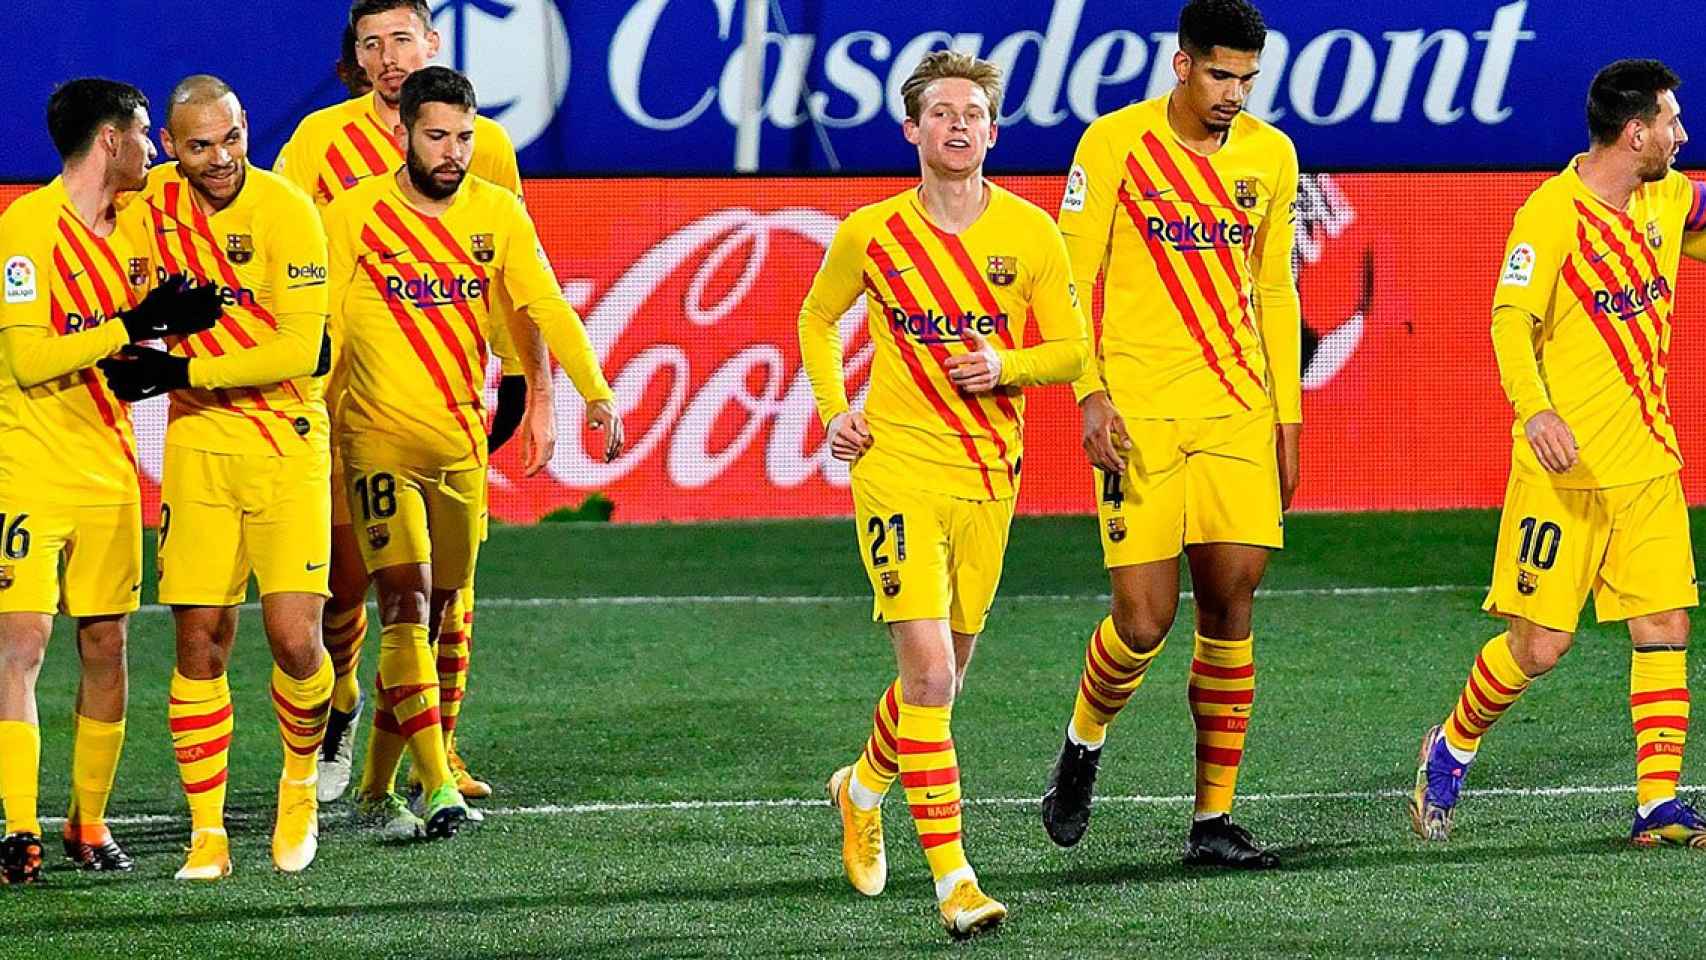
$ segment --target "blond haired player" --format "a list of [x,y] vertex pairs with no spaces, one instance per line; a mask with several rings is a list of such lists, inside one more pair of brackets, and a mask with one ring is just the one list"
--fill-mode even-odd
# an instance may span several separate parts
[[[900,675],[878,701],[874,730],[857,761],[834,772],[828,788],[842,819],[844,869],[856,890],[875,896],[887,883],[880,806],[895,778],[900,778],[934,880],[940,918],[950,935],[964,938],[1001,922],[1007,909],[982,891],[962,846],[960,783],[949,718],[1000,578],[1023,452],[1023,386],[1072,381],[1085,368],[1089,345],[1063,242],[1047,213],[982,178],[985,155],[995,143],[1002,82],[996,66],[963,54],[939,50],[927,56],[904,84],[904,137],[918,149],[921,184],[851,214],[839,227],[799,314],[802,357],[836,458],[850,462],[858,547],[875,595],[875,618],[887,624]],[[840,319],[862,294],[875,356],[864,408],[850,408],[843,375]]]
[[1196,799],[1185,855],[1188,863],[1255,868],[1273,866],[1275,859],[1229,818],[1254,697],[1253,596],[1272,550],[1282,547],[1282,514],[1296,486],[1300,404],[1300,309],[1291,265],[1298,166],[1292,142],[1275,128],[1243,111],[1267,36],[1260,14],[1244,0],[1193,0],[1181,10],[1173,91],[1113,112],[1089,125],[1078,148],[1058,217],[1081,288],[1103,276],[1105,293],[1097,366],[1074,386],[1082,411],[1085,447],[1094,466],[1103,552],[1112,587],[1111,611],[1092,632],[1066,737],[1044,795],[1044,828],[1058,845],[1073,846],[1088,828],[1093,787],[1108,727],[1159,654],[1178,609],[1181,551],[1189,562],[1197,612],[1187,700],[1196,726]]
[[[370,89],[305,117],[277,157],[274,169],[307,191],[321,207],[371,177],[390,175],[404,164],[395,136],[403,81],[437,55],[441,43],[425,0],[354,0],[346,23],[354,62],[344,75],[365,81]],[[325,608],[326,645],[334,660],[335,683],[332,715],[323,747],[319,794],[322,803],[341,797],[351,780],[354,738],[364,703],[357,674],[367,625],[364,603],[369,586],[344,498],[340,453],[333,443],[333,548],[330,580],[332,595]],[[524,403],[523,455],[529,471],[538,470],[537,450],[555,441],[550,379],[542,345],[529,326],[520,345],[509,344],[508,323],[495,324],[491,347],[501,360],[506,383],[500,391],[498,421]],[[489,797],[492,788],[469,773],[454,744],[454,724],[466,683],[471,634],[473,594],[471,581],[462,591],[450,621],[460,626],[442,637],[446,710],[443,717],[448,755],[460,789],[469,797]],[[513,144],[502,127],[487,117],[475,119],[476,149],[468,164],[468,172],[519,195],[521,182]],[[368,748],[386,754],[396,747],[394,719],[376,713]],[[328,387],[328,401],[335,412],[340,383],[335,377]],[[334,351],[341,348],[337,316],[332,317]],[[519,377],[524,375],[530,385],[524,393]],[[500,313],[508,311],[498,290]]]
[[377,686],[422,781],[425,819],[410,821],[391,788],[400,755],[381,757],[370,751],[359,803],[393,809],[386,834],[423,833],[429,837],[451,837],[468,814],[447,760],[440,728],[440,691],[431,646],[451,600],[472,574],[482,525],[487,451],[482,393],[488,339],[499,289],[508,297],[511,322],[535,324],[586,401],[589,426],[610,431],[605,456],[613,458],[621,448],[622,430],[591,345],[539,247],[536,231],[517,195],[467,173],[476,138],[474,91],[464,76],[448,68],[427,67],[413,73],[401,88],[399,139],[407,157],[403,168],[351,190],[324,210],[331,252],[332,301],[346,341],[337,362],[345,367],[338,411],[351,517],[358,519],[363,559],[378,588],[382,627]]
[[187,292],[180,276],[148,292],[149,275],[130,237],[118,229],[118,197],[142,188],[153,151],[148,139],[148,101],[135,86],[88,77],[67,82],[48,99],[47,127],[64,167],[54,181],[15,200],[0,217],[0,795],[7,825],[0,846],[0,884],[29,883],[39,878],[43,853],[37,808],[40,748],[35,686],[56,612],[75,618],[80,668],[71,774],[72,801],[64,826],[65,853],[79,868],[128,871],[133,861],[115,842],[103,818],[125,735],[127,614],[137,608],[141,583],[141,522],[135,446],[129,409],[110,392],[91,367],[129,342],[206,329],[219,313],[211,291]]
[[174,341],[169,352],[128,347],[123,358],[100,365],[116,394],[129,401],[171,391],[162,478],[159,546],[160,600],[173,608],[178,650],[170,691],[170,730],[192,821],[191,848],[178,880],[216,880],[230,873],[232,864],[223,810],[234,718],[226,670],[251,574],[258,583],[264,627],[274,663],[270,691],[284,752],[272,849],[274,866],[296,873],[310,865],[317,852],[317,755],[329,711],[332,670],[319,635],[329,549],[328,427],[321,378],[329,368],[325,239],[314,206],[294,184],[247,163],[248,119],[234,91],[217,77],[193,74],[172,90],[161,142],[173,162],[156,168],[139,200],[126,211],[150,265],[162,276],[180,271],[219,293],[225,310],[213,329]]
[[1448,840],[1465,772],[1476,757],[1482,737],[1537,678],[1553,669],[1571,646],[1583,603],[1591,592],[1599,621],[1626,621],[1632,643],[1629,705],[1636,749],[1636,810],[1630,837],[1641,845],[1673,844],[1706,850],[1706,819],[1676,796],[1690,717],[1686,654],[1697,587],[1677,437],[1668,400],[1667,368],[1680,255],[1706,260],[1706,183],[1692,182],[1672,166],[1687,138],[1680,116],[1677,75],[1655,60],[1620,60],[1598,72],[1588,95],[1589,149],[1533,192],[1515,216],[1493,300],[1492,338],[1503,386],[1514,408],[1512,464],[1485,610],[1506,619],[1509,628],[1483,645],[1451,714],[1425,734],[1409,811],[1414,832],[1430,842]]

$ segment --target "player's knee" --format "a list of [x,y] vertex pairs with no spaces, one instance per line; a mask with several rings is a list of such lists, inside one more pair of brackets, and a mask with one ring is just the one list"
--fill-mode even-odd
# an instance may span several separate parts
[[1573,634],[1542,627],[1525,621],[1517,621],[1512,627],[1510,634],[1512,656],[1523,673],[1532,679],[1553,670],[1573,645]]
[[959,676],[952,664],[942,663],[918,671],[918,676],[903,681],[904,696],[907,703],[919,706],[947,706],[953,703],[959,684]]
[[1162,612],[1127,607],[1117,604],[1111,614],[1115,631],[1122,643],[1135,652],[1146,653],[1160,646],[1171,628],[1173,618],[1170,611],[1163,616]]
[[0,638],[0,670],[7,676],[24,676],[32,679],[38,675],[43,663],[46,643],[44,637],[39,637],[32,631],[21,631]]
[[110,670],[123,667],[126,655],[126,631],[121,623],[106,623],[79,631],[79,647],[80,657],[85,670],[93,668]]

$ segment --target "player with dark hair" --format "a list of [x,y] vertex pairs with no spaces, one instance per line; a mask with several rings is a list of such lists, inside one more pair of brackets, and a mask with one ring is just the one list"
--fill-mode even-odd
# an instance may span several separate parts
[[[321,207],[369,178],[387,176],[405,162],[392,132],[399,125],[402,83],[438,53],[440,40],[426,3],[415,0],[359,0],[351,5],[347,25],[357,72],[372,83],[370,92],[313,113],[303,120],[277,158],[274,169],[308,191]],[[355,735],[364,702],[357,675],[367,628],[365,602],[369,584],[342,493],[341,450],[333,442],[333,546],[330,581],[332,594],[324,613],[325,642],[335,670],[333,712],[323,747],[318,796],[325,803],[342,796],[351,781]],[[497,323],[491,345],[500,360],[504,377],[492,431],[501,438],[522,429],[524,474],[537,473],[548,460],[555,436],[551,378],[542,345],[527,325],[520,325],[527,342],[510,344],[507,323]],[[455,727],[467,681],[472,639],[473,583],[461,591],[448,628],[439,636],[443,703],[441,719],[451,764],[465,797],[489,797],[493,788],[467,771],[455,744]],[[519,195],[521,182],[513,145],[504,128],[487,117],[475,117],[475,151],[467,166],[468,172]],[[378,768],[391,768],[403,748],[392,718],[375,714],[367,750],[379,756]],[[326,389],[337,432],[336,412],[341,380],[335,375]],[[336,313],[330,320],[334,350],[341,349]],[[500,315],[506,309],[501,288],[494,291]],[[397,811],[370,810],[369,814],[399,816]]]
[[1127,703],[1162,649],[1178,609],[1181,551],[1190,565],[1196,626],[1187,696],[1196,729],[1196,802],[1186,850],[1187,863],[1254,868],[1274,866],[1276,859],[1229,819],[1254,697],[1253,597],[1272,552],[1283,545],[1283,515],[1297,486],[1301,412],[1300,307],[1291,265],[1299,162],[1289,137],[1244,111],[1267,36],[1262,17],[1246,0],[1193,0],[1181,10],[1173,90],[1098,118],[1081,138],[1058,217],[1081,289],[1106,281],[1098,361],[1075,385],[1083,420],[1083,444],[1094,468],[1102,547],[1112,586],[1111,611],[1092,632],[1066,737],[1043,797],[1043,825],[1057,845],[1072,846],[1088,828],[1094,786],[1108,726]]
[[[541,252],[533,223],[515,194],[468,173],[477,142],[474,91],[464,76],[436,65],[416,70],[402,86],[396,135],[407,160],[401,169],[365,181],[326,207],[333,312],[341,324],[339,420],[349,510],[363,524],[359,550],[377,587],[382,628],[377,684],[390,735],[405,744],[421,782],[424,819],[398,809],[383,827],[389,836],[451,837],[468,813],[450,766],[440,720],[441,691],[432,647],[454,597],[471,579],[483,525],[488,448],[482,396],[488,337],[495,322],[536,326],[587,403],[588,426],[609,431],[606,458],[619,454],[623,429],[589,340]],[[362,808],[394,808],[392,786],[402,751],[384,756],[370,748],[357,803]]]
[[1414,832],[1430,842],[1449,839],[1463,781],[1484,736],[1536,679],[1552,670],[1571,646],[1585,600],[1591,592],[1599,622],[1626,621],[1632,644],[1629,704],[1636,748],[1636,809],[1631,835],[1636,844],[1706,848],[1706,819],[1677,796],[1690,710],[1686,661],[1690,627],[1688,610],[1699,603],[1680,451],[1668,397],[1668,367],[1680,256],[1706,261],[1706,182],[1692,181],[1672,166],[1687,138],[1676,93],[1681,80],[1655,60],[1619,60],[1594,76],[1586,105],[1590,148],[1534,191],[1515,216],[1493,300],[1492,339],[1503,387],[1514,409],[1512,463],[1485,610],[1506,620],[1509,628],[1482,646],[1451,714],[1424,736],[1409,812]]
[[340,44],[339,58],[334,65],[334,73],[352,97],[360,97],[371,92],[373,85],[361,64],[359,58],[357,39],[353,25],[346,23],[343,29]]
[[103,817],[125,736],[127,618],[138,606],[141,577],[141,517],[136,454],[130,411],[100,380],[92,366],[135,341],[206,330],[219,313],[217,293],[186,290],[183,276],[173,276],[152,291],[145,254],[119,226],[118,195],[142,189],[154,152],[149,140],[148,100],[135,86],[110,80],[87,78],[68,82],[53,92],[47,108],[47,129],[64,165],[54,181],[17,199],[0,216],[0,795],[7,825],[0,846],[0,884],[29,883],[39,878],[43,853],[37,807],[41,742],[34,689],[57,611],[74,618],[81,672],[76,702],[70,805],[64,828],[64,852],[78,867],[96,870],[129,870],[133,860],[116,843]]

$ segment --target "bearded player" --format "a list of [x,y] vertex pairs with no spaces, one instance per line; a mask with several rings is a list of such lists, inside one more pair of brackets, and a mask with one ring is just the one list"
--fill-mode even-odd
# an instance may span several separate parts
[[[1080,376],[1088,357],[1087,335],[1062,240],[1047,214],[982,177],[983,161],[996,140],[1001,88],[999,68],[965,54],[941,50],[927,55],[901,88],[907,113],[902,133],[919,151],[921,185],[852,213],[838,229],[799,315],[801,354],[835,458],[850,462],[858,548],[875,595],[875,619],[887,624],[900,675],[877,701],[873,732],[855,762],[836,771],[827,787],[843,823],[843,867],[856,890],[874,897],[887,883],[880,806],[893,781],[900,779],[931,872],[941,921],[952,937],[967,937],[1001,922],[1007,908],[983,892],[962,845],[960,783],[949,719],[999,581],[1019,479],[1025,386],[1066,382]],[[863,293],[875,356],[864,408],[850,407],[843,375],[839,320]]]
[[1244,0],[1192,0],[1180,13],[1174,90],[1099,118],[1083,134],[1058,217],[1081,289],[1102,277],[1106,286],[1097,367],[1076,384],[1086,450],[1093,465],[1103,552],[1112,587],[1111,609],[1091,635],[1065,740],[1044,794],[1042,814],[1046,832],[1061,847],[1076,844],[1088,828],[1094,784],[1108,729],[1159,654],[1178,611],[1181,551],[1189,564],[1197,612],[1187,696],[1196,729],[1194,813],[1186,848],[1187,863],[1252,868],[1272,867],[1276,860],[1230,819],[1254,696],[1253,597],[1272,551],[1282,547],[1282,516],[1297,485],[1300,419],[1300,309],[1292,269],[1298,165],[1292,142],[1274,127],[1243,112],[1267,36],[1260,14]]
[[1621,60],[1601,69],[1591,84],[1587,105],[1590,148],[1532,193],[1515,217],[1493,301],[1492,338],[1503,387],[1514,409],[1512,465],[1496,548],[1493,581],[1483,609],[1507,620],[1507,629],[1482,646],[1452,713],[1426,733],[1409,810],[1414,831],[1426,841],[1449,839],[1464,777],[1488,729],[1571,648],[1584,600],[1592,593],[1599,622],[1626,621],[1632,644],[1629,703],[1636,747],[1637,804],[1631,835],[1636,844],[1706,848],[1706,819],[1676,796],[1690,717],[1686,661],[1691,609],[1698,600],[1679,449],[1668,398],[1667,370],[1680,255],[1706,260],[1706,183],[1691,181],[1672,166],[1687,139],[1676,94],[1680,78],[1657,60]]

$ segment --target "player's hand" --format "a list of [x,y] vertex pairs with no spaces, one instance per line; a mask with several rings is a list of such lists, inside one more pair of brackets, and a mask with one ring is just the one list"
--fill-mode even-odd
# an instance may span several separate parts
[[1563,473],[1572,468],[1578,461],[1578,448],[1573,433],[1565,422],[1555,411],[1548,409],[1535,414],[1525,424],[1525,434],[1533,450],[1543,467],[1552,473]]
[[1105,391],[1098,391],[1084,398],[1080,405],[1083,427],[1083,448],[1092,464],[1110,474],[1122,475],[1126,468],[1126,453],[1132,449],[1133,443],[1122,418]]
[[98,361],[96,365],[103,375],[109,388],[120,401],[134,403],[172,390],[189,388],[189,358],[170,354],[164,351],[127,344],[118,355]]
[[613,462],[622,452],[625,442],[624,426],[621,418],[610,401],[598,401],[588,405],[586,422],[589,429],[594,431],[607,430],[604,458],[606,463]]
[[137,306],[118,314],[132,342],[184,335],[207,330],[215,324],[224,310],[219,286],[210,283],[191,287],[184,273],[170,275],[162,284],[149,292]]
[[827,432],[831,441],[831,452],[836,459],[850,463],[855,462],[874,442],[866,418],[859,411],[847,411],[835,416],[828,425]]
[[522,439],[522,472],[524,477],[536,476],[553,458],[557,439],[555,412],[549,403],[528,403],[521,417],[520,431]]
[[1276,450],[1282,505],[1282,510],[1289,510],[1300,481],[1300,459],[1299,455],[1301,424],[1282,424],[1276,424]]
[[967,329],[964,337],[970,348],[968,352],[949,356],[944,363],[944,368],[951,382],[961,391],[974,394],[991,392],[998,385],[1002,368],[1002,359],[1000,354],[988,340],[976,331]]

